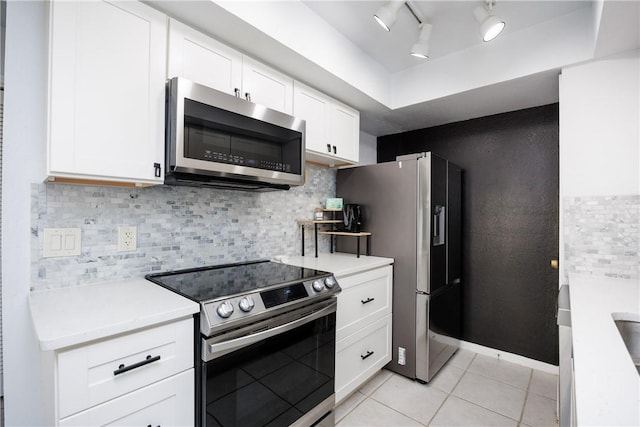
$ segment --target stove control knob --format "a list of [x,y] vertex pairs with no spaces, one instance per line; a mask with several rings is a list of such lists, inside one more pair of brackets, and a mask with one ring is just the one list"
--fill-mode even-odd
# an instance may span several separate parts
[[225,318],[225,319],[230,317],[234,311],[234,307],[233,306],[229,301],[226,301],[219,305],[217,309],[217,313],[220,317]]
[[319,292],[323,290],[324,288],[323,282],[320,280],[315,280],[312,284],[313,289],[317,292]]
[[333,288],[336,284],[336,281],[334,277],[332,276],[331,276],[324,279],[325,286],[329,289]]
[[253,299],[249,296],[245,296],[240,300],[239,304],[239,308],[244,312],[249,312],[254,308],[255,304]]

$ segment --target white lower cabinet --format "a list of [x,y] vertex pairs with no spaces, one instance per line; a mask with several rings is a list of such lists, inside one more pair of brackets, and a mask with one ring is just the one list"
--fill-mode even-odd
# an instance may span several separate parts
[[391,360],[392,302],[392,281],[393,273],[392,266],[390,265],[337,279],[343,291],[338,295],[338,303],[336,341],[336,371],[335,375],[336,403],[338,404],[370,378]]
[[188,426],[194,423],[194,348],[193,344],[194,322],[192,317],[54,352],[52,362],[54,385],[50,388],[54,393],[56,425],[67,426],[119,425]]
[[64,419],[60,421],[59,426],[107,426],[124,425],[181,426],[194,425],[194,372],[193,368],[179,374],[123,396]]

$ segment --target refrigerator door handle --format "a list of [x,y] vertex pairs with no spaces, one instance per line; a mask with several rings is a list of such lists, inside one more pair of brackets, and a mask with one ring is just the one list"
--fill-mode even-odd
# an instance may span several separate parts
[[433,246],[437,246],[445,244],[445,226],[446,210],[445,206],[439,205],[434,205],[433,226]]

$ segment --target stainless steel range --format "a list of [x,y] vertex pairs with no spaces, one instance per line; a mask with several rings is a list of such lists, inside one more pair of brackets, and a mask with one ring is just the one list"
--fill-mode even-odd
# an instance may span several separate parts
[[309,426],[315,423],[332,424],[332,410],[334,406],[336,294],[340,292],[340,287],[332,273],[261,260],[250,262],[206,267],[148,275],[147,279],[199,303],[201,308],[198,318],[200,335],[196,341],[196,352],[199,356],[196,366],[196,424],[210,426]]

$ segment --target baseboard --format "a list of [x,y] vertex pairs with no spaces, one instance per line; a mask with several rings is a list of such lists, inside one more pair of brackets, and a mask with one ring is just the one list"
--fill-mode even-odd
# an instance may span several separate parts
[[459,348],[472,351],[484,355],[504,360],[537,370],[556,375],[560,372],[558,366],[539,361],[515,354],[487,347],[473,343],[464,341],[459,341]]

